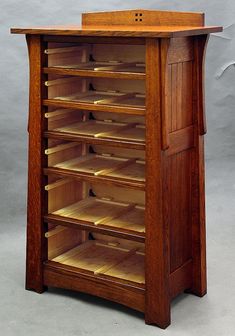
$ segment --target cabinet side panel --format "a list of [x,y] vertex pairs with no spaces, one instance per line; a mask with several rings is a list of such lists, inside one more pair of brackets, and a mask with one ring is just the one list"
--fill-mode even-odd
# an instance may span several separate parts
[[179,268],[191,258],[192,260],[192,287],[190,291],[200,296],[206,294],[206,254],[205,231],[205,201],[204,178],[204,147],[203,136],[206,131],[205,112],[204,108],[203,67],[206,42],[207,42],[207,35],[188,38],[171,39],[168,55],[167,76],[166,84],[167,88],[166,102],[168,120],[169,144],[166,175],[166,189],[165,201],[167,203],[167,220],[169,221],[170,233],[170,268],[172,272]]
[[42,53],[42,44],[40,36],[31,35],[26,37],[27,41],[29,57],[30,82],[29,91],[29,116],[28,129],[29,133],[28,154],[28,197],[27,220],[27,230],[26,273],[26,289],[31,289],[40,293],[44,291],[42,273],[42,261],[46,259],[46,240],[44,236],[42,216],[43,202],[43,195],[42,186],[43,182],[42,167],[43,163],[42,142],[41,134],[43,125],[41,109],[41,94],[42,96],[41,79]]
[[170,271],[172,272],[181,266],[192,257],[191,246],[191,195],[190,197],[191,190],[190,186],[191,182],[191,150],[186,150],[166,158],[166,179],[164,188],[165,192],[164,199],[167,204],[170,240]]
[[169,119],[168,128],[169,132],[173,132],[187,127],[193,124],[193,75],[192,77],[193,69],[193,38],[176,38],[171,40],[168,55],[168,59],[167,74],[168,78],[167,85],[168,86],[167,105],[168,121]]

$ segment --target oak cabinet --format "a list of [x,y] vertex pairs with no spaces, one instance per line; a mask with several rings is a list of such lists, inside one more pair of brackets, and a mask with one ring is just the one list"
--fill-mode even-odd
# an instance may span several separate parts
[[203,97],[203,66],[205,49],[209,33],[221,31],[221,27],[205,27],[203,13],[166,12],[145,10],[124,11],[82,14],[82,27],[74,26],[26,28],[12,28],[12,33],[26,34],[30,64],[28,192],[27,257],[26,288],[41,293],[48,287],[60,287],[93,294],[125,305],[144,313],[146,322],[164,328],[170,324],[170,304],[172,299],[184,291],[202,296],[206,293],[205,214],[204,179],[204,152],[203,137],[206,131]]

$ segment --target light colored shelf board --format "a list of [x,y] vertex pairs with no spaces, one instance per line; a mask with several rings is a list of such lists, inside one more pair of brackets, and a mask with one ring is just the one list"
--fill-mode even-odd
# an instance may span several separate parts
[[129,124],[117,122],[112,122],[93,120],[88,121],[75,123],[52,130],[54,131],[68,133],[84,136],[91,137],[99,138],[123,140],[145,142],[145,129],[144,125],[136,124]]
[[62,66],[58,65],[54,66],[55,68],[58,67],[68,69],[88,70],[97,71],[110,71],[110,70],[119,72],[120,71],[126,72],[143,73],[145,72],[145,64],[143,63],[131,62],[111,61],[100,61],[98,62],[91,62],[75,64],[63,65]]
[[123,213],[123,210],[128,209],[130,204],[112,201],[110,200],[101,199],[94,197],[88,197],[88,198],[56,211],[52,213],[52,214],[76,219],[82,221],[96,225],[97,225],[117,217],[118,215]]
[[80,103],[90,104],[103,105],[116,105],[126,107],[124,106],[128,107],[145,108],[145,99],[144,95],[136,93],[131,93],[102,91],[91,90],[83,93],[79,93],[65,96],[58,96],[51,99],[66,101],[74,101]]
[[122,248],[119,244],[115,245],[115,244],[110,245],[109,243],[95,240],[91,240],[80,245],[67,252],[52,259],[52,261],[62,264],[74,267],[91,272],[98,276],[104,274],[104,275],[118,278],[137,283],[143,284],[145,283],[144,274],[144,255],[142,252],[138,253],[138,249],[132,249]]
[[146,75],[143,69],[139,68],[130,67],[125,69],[121,68],[117,70],[102,70],[96,71],[88,69],[79,69],[74,66],[54,66],[52,67],[47,67],[43,68],[43,73],[48,74],[60,75],[64,75],[80,77],[104,78],[122,79],[141,80],[145,80],[146,76]]
[[134,162],[130,164],[113,171],[106,173],[105,176],[108,176],[117,178],[130,180],[139,181],[145,182],[145,165],[142,163],[138,162]]
[[129,159],[127,158],[116,157],[112,155],[98,154],[90,154],[78,157],[69,160],[63,161],[51,166],[53,168],[58,168],[62,169],[75,171],[82,174],[87,174],[93,176],[105,176],[114,177],[120,179],[139,181],[144,182],[145,180],[145,165],[140,161],[134,158]]
[[97,111],[111,113],[116,113],[132,115],[144,116],[146,111],[145,106],[128,105],[116,104],[95,104],[84,102],[82,102],[77,100],[59,99],[51,98],[49,99],[44,99],[42,103],[43,103],[44,106],[61,107],[62,108],[77,109],[85,111]]
[[144,210],[141,206],[130,203],[118,202],[110,200],[101,199],[94,197],[89,197],[85,199],[60,209],[56,211],[52,212],[52,215],[60,216],[66,218],[74,219],[86,224],[99,225],[107,226],[115,228],[119,228],[130,231],[138,232],[142,233],[145,232],[144,219]]
[[123,127],[125,127],[124,123],[109,122],[94,120],[90,120],[88,121],[75,123],[55,129],[55,131],[65,132],[83,135],[94,137],[99,137],[107,133],[110,134],[108,133],[114,132],[119,130]]
[[116,228],[127,229],[132,231],[144,233],[145,231],[144,219],[145,213],[144,209],[137,206],[135,206],[135,207],[124,213],[120,216],[116,218],[114,218],[105,223],[106,226],[114,227]]
[[117,130],[117,132],[113,132],[109,134],[103,134],[103,137],[106,138],[115,139],[135,141],[145,142],[145,127],[141,125],[135,125],[134,127],[130,128]]

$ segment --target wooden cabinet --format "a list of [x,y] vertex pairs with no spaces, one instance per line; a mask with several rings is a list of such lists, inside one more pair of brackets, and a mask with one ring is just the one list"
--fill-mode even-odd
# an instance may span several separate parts
[[170,301],[184,290],[202,297],[206,292],[205,218],[204,185],[204,152],[203,137],[206,131],[203,97],[203,67],[205,48],[209,33],[221,31],[221,27],[204,27],[204,14],[139,10],[82,14],[82,27],[75,26],[27,28],[13,28],[12,33],[26,33],[29,54],[30,74],[29,113],[29,144],[27,258],[26,288],[41,293],[48,287],[60,287],[93,294],[125,305],[145,313],[146,322],[164,328],[170,324]]

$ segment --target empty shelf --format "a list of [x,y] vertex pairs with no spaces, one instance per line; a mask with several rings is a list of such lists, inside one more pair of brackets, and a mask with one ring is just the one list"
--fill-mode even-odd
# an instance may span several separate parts
[[107,134],[111,133],[112,134],[113,132],[121,130],[121,128],[126,126],[126,124],[122,123],[111,122],[94,120],[90,120],[88,121],[75,123],[55,129],[55,131],[57,131],[71,133],[93,137],[101,137],[107,133]]
[[136,159],[121,158],[110,155],[100,154],[89,154],[61,162],[50,167],[73,171],[79,174],[89,176],[104,176],[110,177],[116,179],[131,180],[141,182],[145,182],[145,165],[144,161]]
[[144,207],[140,206],[135,206],[135,207],[124,213],[118,217],[110,220],[104,225],[109,226],[126,229],[137,232],[145,232],[144,220],[144,216],[145,212],[144,211]]
[[136,161],[123,167],[121,167],[118,169],[106,173],[105,176],[108,176],[121,179],[129,180],[140,181],[145,182],[145,162],[140,160],[136,160]]
[[[71,205],[63,208],[56,211],[52,212],[53,218],[56,219],[56,217],[62,217],[74,219],[80,223],[86,225],[98,225],[120,228],[125,231],[125,230],[137,232],[145,232],[144,219],[144,207],[140,205],[132,204],[94,197],[89,197]],[[47,217],[50,218],[50,213]]]
[[145,126],[138,124],[129,124],[117,122],[107,121],[90,120],[83,122],[78,122],[52,130],[53,131],[65,133],[70,134],[74,134],[78,136],[85,137],[110,139],[134,141],[143,143],[145,140]]
[[119,61],[111,61],[107,62],[103,61],[105,62],[90,62],[77,64],[63,65],[57,65],[53,67],[55,67],[84,70],[101,71],[112,71],[116,72],[123,71],[127,72],[144,73],[145,71],[145,64],[143,63],[139,63],[131,62],[127,63]]
[[60,96],[52,98],[52,100],[70,101],[75,102],[88,104],[107,105],[111,105],[109,106],[115,105],[129,107],[137,107],[144,108],[145,104],[145,97],[143,94],[133,93],[126,93],[114,91],[101,91],[91,90],[84,93],[79,93],[71,95],[65,96]]
[[130,250],[125,247],[123,247],[119,244],[112,243],[96,240],[90,240],[51,260],[64,265],[67,265],[91,272],[96,275],[103,275],[117,278],[141,284],[145,284],[144,269],[144,253],[136,248]]
[[136,79],[138,80],[145,79],[145,63],[128,62],[108,61],[110,62],[91,62],[75,64],[59,65],[61,64],[51,66],[43,69],[44,73],[50,74],[71,75],[75,76],[94,77],[99,77],[127,79]]

